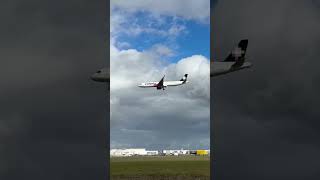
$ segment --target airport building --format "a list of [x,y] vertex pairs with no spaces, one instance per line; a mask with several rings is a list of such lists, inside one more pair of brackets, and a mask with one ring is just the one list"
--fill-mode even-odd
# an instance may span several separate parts
[[164,155],[185,155],[190,154],[190,152],[189,154],[190,150],[163,150],[162,153]]
[[110,152],[110,156],[127,156],[142,155],[147,155],[146,149],[111,149]]
[[204,150],[196,150],[196,155],[208,155],[208,151]]
[[147,153],[147,155],[154,156],[154,155],[158,155],[160,153],[157,151],[146,151]]
[[110,152],[110,156],[135,156],[139,155],[137,156],[153,155],[157,155],[160,153],[157,151],[147,151],[146,149],[142,148],[140,149],[111,149]]
[[153,151],[149,151],[144,148],[139,148],[133,149],[133,148],[131,149],[111,149],[110,152],[110,156],[154,156],[158,155],[169,156],[190,155],[210,155],[210,150],[182,150],[184,149],[178,150],[171,150]]

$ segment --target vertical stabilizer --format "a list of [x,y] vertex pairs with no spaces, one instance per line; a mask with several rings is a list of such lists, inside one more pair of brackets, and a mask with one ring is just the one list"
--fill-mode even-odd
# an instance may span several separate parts
[[187,81],[187,78],[188,74],[185,74],[182,79],[179,80],[185,82]]
[[244,61],[245,57],[246,50],[248,45],[248,40],[246,39],[239,41],[238,47],[237,45],[224,61],[229,62]]

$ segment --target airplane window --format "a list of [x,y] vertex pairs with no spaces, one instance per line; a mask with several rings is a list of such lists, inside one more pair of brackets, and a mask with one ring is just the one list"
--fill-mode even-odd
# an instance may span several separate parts
[[101,70],[100,70],[95,73],[101,73]]

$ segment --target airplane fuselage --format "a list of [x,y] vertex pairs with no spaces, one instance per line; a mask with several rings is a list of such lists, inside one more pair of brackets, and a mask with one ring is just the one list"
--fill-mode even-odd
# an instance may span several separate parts
[[[189,82],[187,81],[164,81],[163,84],[164,87],[171,86],[178,86]],[[142,83],[139,85],[137,86],[144,88],[153,87],[157,87],[157,86],[159,82],[144,82],[146,83]]]
[[220,75],[225,74],[232,72],[251,67],[251,63],[249,62],[244,62],[241,66],[237,67],[233,67],[234,63],[235,62],[224,62],[218,61],[220,62],[211,62],[211,68],[210,66],[211,71],[210,76],[212,77]]

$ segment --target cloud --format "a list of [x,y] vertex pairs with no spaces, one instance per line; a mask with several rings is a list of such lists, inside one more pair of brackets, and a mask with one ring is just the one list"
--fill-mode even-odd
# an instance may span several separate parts
[[111,0],[111,4],[112,8],[120,8],[124,9],[129,12],[142,11],[146,11],[151,12],[157,15],[178,16],[187,19],[195,20],[203,22],[209,21],[210,11],[210,0],[196,0],[198,1],[190,0],[164,0],[160,1],[148,0],[136,0],[132,1],[120,0]]
[[173,27],[172,25],[168,31],[168,34],[172,36],[177,36],[186,29],[186,27],[182,25],[173,25]]
[[126,42],[117,42],[117,47],[120,47],[118,48],[123,49],[130,48],[131,44],[130,46],[130,43]]
[[152,52],[160,56],[161,57],[171,57],[175,55],[175,52],[173,50],[166,46],[162,44],[156,44],[151,47],[151,52]]
[[110,32],[112,37],[117,38],[120,36],[134,37],[138,37],[142,35],[150,35],[157,36],[162,38],[166,38],[171,41],[175,40],[178,36],[187,34],[186,26],[184,20],[180,18],[175,18],[174,16],[170,16],[156,15],[151,12],[147,12],[142,14],[140,11],[135,12],[125,11],[127,10],[122,8],[120,9],[114,9],[111,11],[110,24]]
[[[196,55],[182,59],[175,63],[167,64],[160,60],[154,53],[166,54],[171,53],[168,48],[160,45],[155,45],[155,51],[150,51],[142,52],[134,49],[120,50],[115,47],[111,44],[112,55],[111,62],[111,89],[110,93],[111,103],[111,143],[112,147],[142,147],[154,149],[190,147],[193,148],[209,148],[210,145],[208,140],[209,134],[209,101],[210,97],[209,82],[209,60],[205,57],[200,55]],[[147,81],[159,81],[164,74],[166,75],[166,80],[180,80],[185,73],[189,74],[188,80],[191,82],[181,87],[168,87],[166,91],[159,91],[153,88],[147,89],[143,89],[136,86],[140,83]]]

